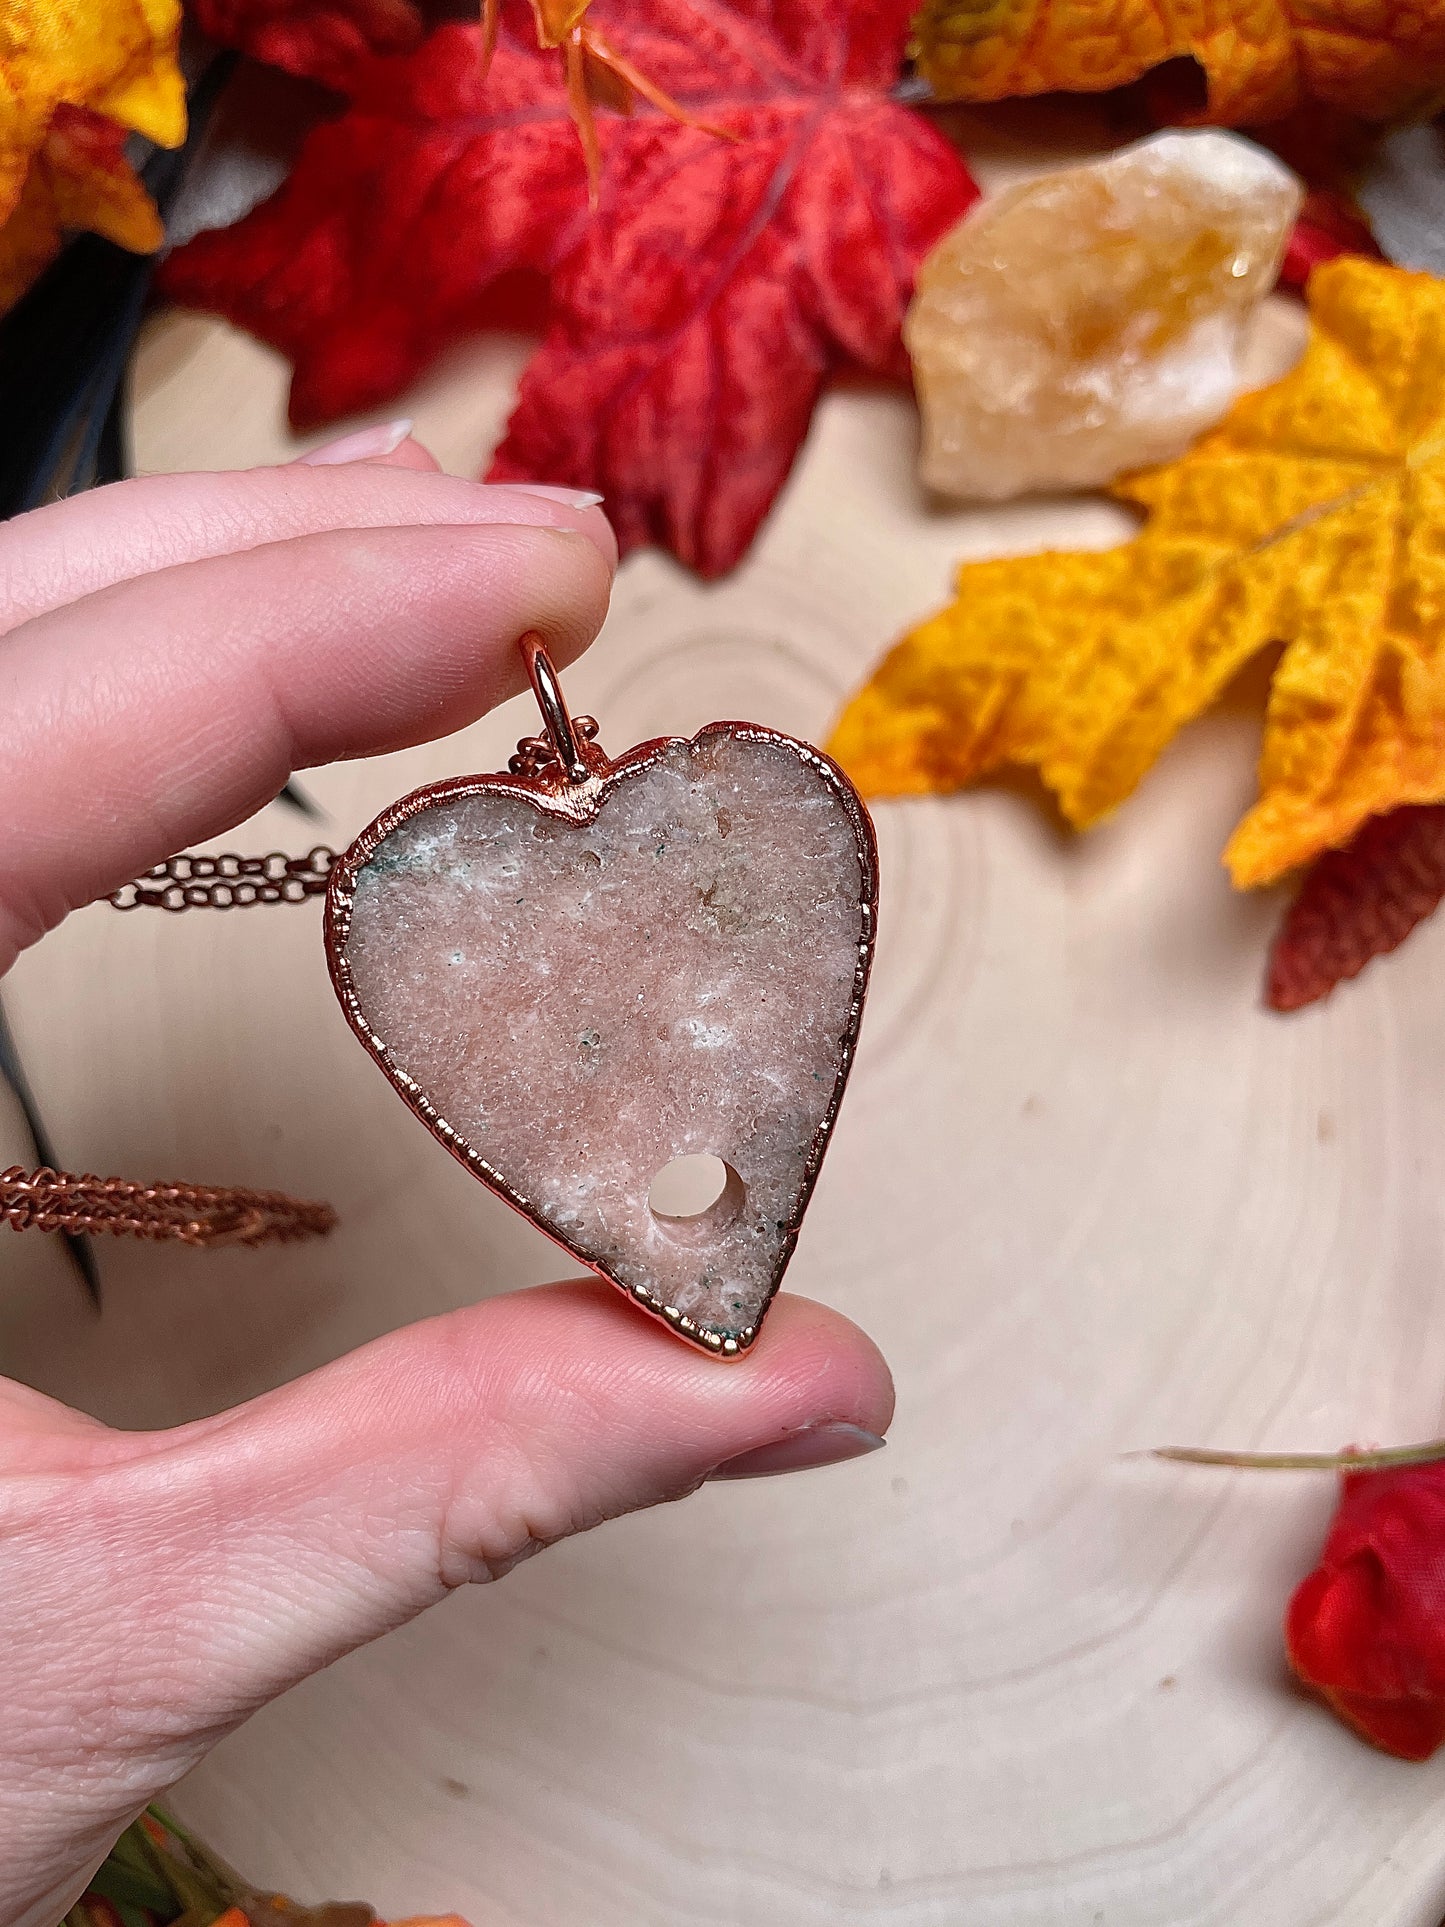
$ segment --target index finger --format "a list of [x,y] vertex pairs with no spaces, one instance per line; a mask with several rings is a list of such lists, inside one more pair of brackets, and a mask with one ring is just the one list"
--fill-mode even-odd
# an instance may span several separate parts
[[189,844],[228,829],[271,798],[294,768],[385,751],[450,733],[526,684],[517,638],[537,628],[562,663],[583,649],[603,622],[611,578],[607,562],[587,535],[557,527],[495,525],[330,530],[166,569],[121,583],[24,623],[0,641],[0,968],[66,914]]
[[296,463],[259,469],[146,476],[112,484],[0,523],[0,633],[88,594],[149,572],[329,529],[399,526],[515,524],[574,529],[590,537],[614,568],[618,555],[612,530],[598,508],[566,502],[563,492],[485,485],[432,471],[355,461],[325,468]]

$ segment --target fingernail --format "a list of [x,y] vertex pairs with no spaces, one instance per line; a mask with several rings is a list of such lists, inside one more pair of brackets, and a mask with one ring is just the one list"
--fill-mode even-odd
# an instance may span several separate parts
[[708,1476],[713,1481],[755,1478],[835,1464],[870,1454],[884,1447],[885,1439],[863,1428],[847,1422],[830,1422],[801,1430],[724,1462]]
[[374,425],[310,450],[295,458],[300,465],[338,465],[385,456],[395,451],[411,432],[414,422],[408,418]]
[[511,482],[499,485],[513,490],[535,496],[580,510],[600,505],[604,499],[602,493],[559,486]]

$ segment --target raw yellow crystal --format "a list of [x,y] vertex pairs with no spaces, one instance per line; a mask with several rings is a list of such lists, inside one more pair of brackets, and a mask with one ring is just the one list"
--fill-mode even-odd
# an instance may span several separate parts
[[904,328],[923,414],[922,479],[947,495],[1002,500],[1028,491],[1101,485],[1132,469],[1171,459],[1224,414],[1239,389],[1239,350],[1245,321],[1273,285],[1302,192],[1296,177],[1269,153],[1234,134],[1203,130],[1159,134],[1100,160],[1053,172],[982,202],[941,240],[924,262]]

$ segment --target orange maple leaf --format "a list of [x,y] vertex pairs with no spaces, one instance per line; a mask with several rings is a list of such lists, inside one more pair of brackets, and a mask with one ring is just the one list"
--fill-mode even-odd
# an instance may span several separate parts
[[160,218],[124,155],[125,136],[133,130],[168,148],[183,141],[186,127],[184,84],[175,57],[180,24],[180,0],[12,0],[0,9],[0,311],[12,303],[57,252],[66,229],[89,229],[142,253],[160,245]]
[[921,73],[941,99],[983,101],[1055,91],[1100,91],[1126,83],[1173,57],[1192,56],[1203,67],[1208,83],[1208,119],[1230,126],[1271,121],[1310,101],[1331,105],[1372,120],[1428,111],[1445,96],[1445,7],[1432,0],[1225,0],[923,0],[912,48]]
[[1445,282],[1349,256],[1317,268],[1309,283],[1312,331],[1303,361],[1277,385],[1238,400],[1227,419],[1179,460],[1124,480],[1113,491],[1150,511],[1141,535],[1107,552],[1047,553],[964,566],[954,603],[903,639],[845,710],[829,748],[872,795],[955,789],[1005,764],[1036,766],[1077,828],[1099,820],[1128,795],[1178,729],[1208,706],[1249,658],[1275,642],[1284,644],[1268,698],[1258,801],[1233,834],[1224,857],[1237,886],[1259,885],[1347,840],[1367,817],[1407,803],[1445,800],[1445,349]]

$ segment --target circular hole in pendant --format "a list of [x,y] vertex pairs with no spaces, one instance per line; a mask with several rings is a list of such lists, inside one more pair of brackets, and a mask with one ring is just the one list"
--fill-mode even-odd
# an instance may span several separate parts
[[726,1161],[712,1154],[689,1154],[673,1159],[654,1174],[648,1193],[648,1206],[658,1226],[673,1235],[711,1235],[734,1218],[742,1206],[745,1193],[741,1177]]

